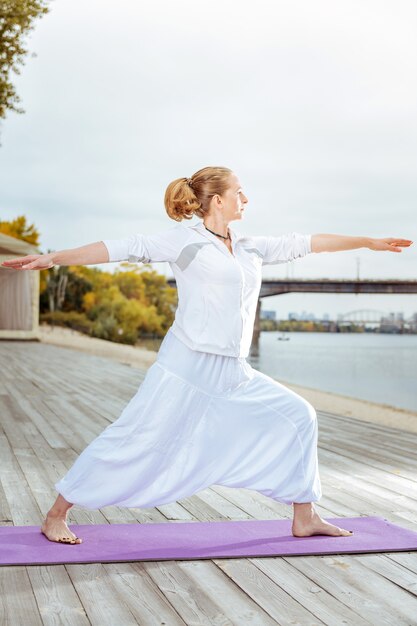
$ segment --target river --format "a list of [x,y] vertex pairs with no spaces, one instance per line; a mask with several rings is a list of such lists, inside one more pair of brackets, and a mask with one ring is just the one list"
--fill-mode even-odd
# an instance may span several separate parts
[[252,366],[269,375],[280,380],[308,387],[405,409],[417,412],[417,335],[334,333],[286,333],[287,341],[278,340],[281,332],[262,332],[260,336],[259,357],[247,357],[248,361]]

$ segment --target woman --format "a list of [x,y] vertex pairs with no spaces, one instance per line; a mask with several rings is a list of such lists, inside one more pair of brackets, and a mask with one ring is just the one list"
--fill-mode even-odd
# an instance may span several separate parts
[[155,235],[138,234],[122,239],[101,241],[73,249],[7,260],[2,265],[18,270],[51,268],[55,265],[84,265],[126,260],[133,262],[169,262],[177,282],[178,304],[174,322],[163,340],[155,363],[148,369],[145,379],[118,419],[87,446],[64,477],[55,486],[59,494],[40,529],[49,540],[74,544],[82,541],[66,526],[67,512],[74,503],[92,509],[114,504],[129,507],[150,507],[176,501],[214,484],[253,489],[293,507],[292,534],[299,537],[315,535],[350,536],[352,532],[329,523],[320,517],[313,506],[322,496],[317,457],[317,420],[314,408],[304,399],[247,363],[261,281],[261,265],[282,263],[313,253],[366,248],[398,252],[413,242],[402,239],[376,239],[325,234],[305,235],[296,233],[280,236],[241,236],[229,224],[241,219],[248,201],[235,174],[226,167],[205,167],[191,177],[172,181],[165,192],[165,207],[169,217],[179,222],[197,215],[202,221],[192,226],[179,225]]

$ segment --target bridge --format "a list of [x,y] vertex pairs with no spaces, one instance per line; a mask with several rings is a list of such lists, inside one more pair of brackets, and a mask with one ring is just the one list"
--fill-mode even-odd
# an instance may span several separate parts
[[370,309],[364,309],[358,310],[350,311],[346,313],[339,315],[337,320],[338,324],[351,324],[351,323],[364,325],[369,324],[376,325],[380,324],[382,318],[386,316],[386,313],[378,310]]
[[[289,293],[340,293],[351,294],[417,294],[417,280],[377,279],[358,279],[354,280],[342,279],[299,279],[289,278],[283,279],[263,278],[260,291],[254,326],[254,330],[251,348],[251,355],[256,357],[259,353],[260,315],[262,298]],[[174,278],[170,278],[166,280],[170,286],[176,287],[176,282]]]
[[339,316],[336,322],[329,322],[330,328],[336,330],[341,327],[346,327],[354,325],[363,327],[382,330],[385,332],[401,332],[415,330],[417,322],[414,314],[406,318],[402,314],[396,315],[392,313],[388,315],[384,312],[376,310],[367,309],[365,310],[359,310],[351,311]]
[[[260,298],[288,293],[307,293],[337,293],[362,294],[366,293],[379,294],[417,294],[417,280],[375,279],[356,280],[338,279],[278,279],[264,278],[261,285]],[[174,278],[168,278],[167,281],[170,286],[176,287],[176,282]]]
[[260,294],[260,298],[275,295],[280,295],[286,293],[302,292],[319,293],[337,293],[362,294],[366,293],[379,294],[417,294],[417,280],[375,279],[354,280],[340,279],[277,279],[263,278]]

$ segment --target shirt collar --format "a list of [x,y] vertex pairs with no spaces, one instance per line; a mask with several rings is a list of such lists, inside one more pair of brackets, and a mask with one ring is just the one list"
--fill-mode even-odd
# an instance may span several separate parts
[[[201,220],[191,227],[197,229],[202,234],[215,241],[221,244],[222,243],[217,237],[207,230],[204,224],[203,220]],[[243,235],[238,234],[234,229],[234,225],[229,224],[228,226],[230,233],[233,246]]]
[[[229,257],[234,257],[228,249],[226,245],[216,236],[206,229],[203,220],[198,222],[198,223],[191,227],[214,243],[223,253]],[[229,223],[229,228],[231,239],[232,248],[235,252],[236,243],[241,236],[235,232],[233,227]]]

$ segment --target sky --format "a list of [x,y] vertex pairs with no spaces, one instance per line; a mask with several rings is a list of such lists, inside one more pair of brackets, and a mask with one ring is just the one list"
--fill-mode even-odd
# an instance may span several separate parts
[[[19,76],[13,77],[26,114],[10,113],[0,125],[0,221],[25,214],[41,233],[41,251],[69,249],[103,239],[124,237],[134,233],[154,233],[176,225],[165,212],[163,198],[168,182],[209,165],[225,165],[235,172],[249,201],[242,221],[232,223],[240,234],[331,233],[377,237],[403,237],[416,241],[415,245],[399,254],[363,249],[345,252],[313,254],[288,265],[264,266],[264,277],[331,278],[354,278],[358,270],[363,278],[417,278],[417,40],[417,4],[412,0],[257,0],[210,0],[210,4],[191,0],[154,0],[146,4],[131,0],[55,0],[28,39],[29,54]],[[417,296],[292,294],[264,299],[263,309],[275,309],[283,318],[291,311],[335,314],[358,309],[405,312],[407,316],[417,311]],[[170,276],[169,264],[154,264],[155,269]],[[114,264],[99,266],[112,271]]]

